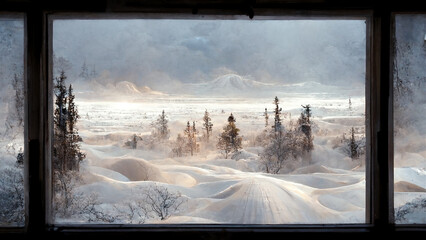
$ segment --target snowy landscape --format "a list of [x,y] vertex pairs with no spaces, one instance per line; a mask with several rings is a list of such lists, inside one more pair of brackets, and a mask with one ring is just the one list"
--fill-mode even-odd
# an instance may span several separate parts
[[[167,219],[162,221],[155,217],[144,219],[144,223],[232,223],[255,224],[300,223],[357,223],[365,221],[365,173],[364,156],[358,159],[352,159],[338,148],[343,146],[342,135],[348,134],[352,126],[358,130],[357,138],[361,139],[365,135],[364,97],[352,98],[352,106],[350,110],[347,98],[338,99],[324,96],[313,99],[300,97],[281,98],[283,112],[289,113],[283,118],[286,126],[291,119],[295,122],[301,113],[301,104],[311,103],[315,124],[314,137],[314,146],[311,163],[303,163],[300,159],[290,160],[280,174],[269,174],[264,172],[259,155],[263,149],[254,139],[265,130],[271,130],[271,125],[265,127],[264,108],[270,108],[269,114],[273,115],[273,99],[259,98],[188,98],[172,96],[161,97],[131,102],[78,102],[80,116],[79,133],[83,139],[82,148],[86,153],[86,159],[82,166],[84,185],[78,188],[86,194],[96,193],[104,211],[119,206],[126,209],[125,204],[143,198],[143,192],[153,185],[166,187],[169,191],[180,194],[183,204]],[[193,156],[173,157],[170,143],[162,143],[151,148],[143,143],[143,139],[150,137],[152,129],[151,124],[164,110],[167,115],[171,140],[184,130],[187,121],[194,122],[200,130],[197,137],[202,141],[203,132],[202,127],[203,116],[206,109],[209,111],[213,128],[211,143],[200,142],[200,151]],[[230,113],[234,115],[243,140],[243,148],[226,159],[216,147],[217,137],[222,130]],[[134,133],[142,138],[134,150],[124,144],[131,139]],[[242,78],[236,75],[224,75],[220,81],[231,81]]]

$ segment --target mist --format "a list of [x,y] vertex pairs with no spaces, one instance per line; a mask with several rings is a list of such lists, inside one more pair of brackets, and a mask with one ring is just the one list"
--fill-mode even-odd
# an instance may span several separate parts
[[286,84],[311,81],[329,85],[344,86],[342,85],[364,86],[365,78],[365,41],[366,29],[364,20],[289,20],[285,21],[267,20],[154,20],[54,20],[53,48],[55,55],[64,57],[70,61],[72,66],[69,76],[70,81],[78,81],[78,75],[84,62],[90,69],[94,69],[100,74],[107,77],[98,78],[96,82],[109,83],[128,81],[140,86],[147,86],[155,90],[165,92],[176,92],[185,87],[181,84],[209,82],[225,74],[235,74],[251,80],[263,83]]

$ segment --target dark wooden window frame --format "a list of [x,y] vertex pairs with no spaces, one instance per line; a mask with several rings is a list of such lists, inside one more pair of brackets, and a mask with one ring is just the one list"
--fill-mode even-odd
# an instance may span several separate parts
[[[346,1],[320,0],[228,0],[210,0],[206,1],[182,0],[159,1],[153,0],[101,0],[87,1],[79,0],[69,1],[4,0],[0,5],[0,14],[25,14],[25,71],[27,94],[25,117],[25,185],[26,217],[25,228],[0,228],[0,236],[39,234],[57,236],[93,235],[114,236],[128,235],[133,236],[217,238],[243,237],[298,236],[340,236],[348,233],[363,236],[367,233],[391,232],[398,234],[417,233],[417,231],[426,231],[426,226],[421,224],[407,225],[394,225],[393,182],[393,93],[392,54],[391,49],[394,30],[394,14],[426,12],[420,1],[405,0],[385,4],[378,1],[350,0]],[[52,225],[51,213],[51,187],[50,158],[52,127],[52,108],[51,43],[52,16],[60,17],[91,18],[109,18],[172,17],[193,17],[194,15],[231,17],[235,15],[251,18],[261,16],[272,16],[294,18],[312,18],[319,19],[359,17],[365,18],[367,26],[366,37],[367,44],[366,61],[366,124],[367,133],[366,186],[366,224],[343,224],[249,225],[205,224],[141,225],[94,225],[90,224],[76,225]]]

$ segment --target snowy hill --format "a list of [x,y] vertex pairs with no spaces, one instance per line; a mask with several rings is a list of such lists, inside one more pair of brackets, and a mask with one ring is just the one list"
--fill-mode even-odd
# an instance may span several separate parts
[[91,80],[88,84],[80,85],[83,90],[78,92],[78,97],[86,99],[97,99],[101,98],[114,99],[121,99],[125,100],[129,98],[135,100],[150,97],[159,96],[164,94],[158,91],[153,90],[147,86],[139,87],[133,83],[128,81],[121,81],[114,83],[102,84],[95,80]]
[[302,93],[307,94],[322,94],[326,93],[333,94],[338,94],[340,95],[346,92],[352,92],[352,94],[346,94],[349,95],[356,95],[357,91],[361,94],[363,93],[363,86],[359,89],[353,86],[343,86],[326,85],[313,80],[296,83],[288,83],[283,80],[282,82],[272,83],[265,83],[245,78],[236,74],[225,74],[209,82],[186,84],[187,94],[198,96],[232,97],[269,97],[279,95],[298,94]]
[[259,89],[266,90],[271,87],[270,85],[252,80],[248,79],[236,74],[225,74],[209,82],[202,83],[188,84],[188,88],[194,95],[213,96],[249,96],[259,92]]
[[106,86],[108,91],[109,90],[113,91],[118,94],[129,95],[160,95],[163,93],[156,91],[155,91],[148,87],[149,86],[137,87],[134,83],[127,81],[120,81],[120,82],[113,84],[109,84]]

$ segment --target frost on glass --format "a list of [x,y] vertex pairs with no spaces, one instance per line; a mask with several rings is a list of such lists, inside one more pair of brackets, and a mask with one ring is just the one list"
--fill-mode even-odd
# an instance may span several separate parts
[[55,20],[53,26],[54,141],[52,155],[54,178],[54,220],[59,223],[114,223],[147,224],[204,223],[224,224],[365,223],[365,81],[366,29],[364,20],[321,21],[165,20]]
[[394,73],[394,128],[395,132],[394,137],[394,196],[395,218],[395,223],[426,223],[426,124],[423,115],[426,109],[426,19],[426,15],[396,15],[395,20]]
[[24,29],[22,20],[0,19],[0,226],[18,226],[24,224],[24,185],[23,181],[24,139],[24,100],[25,96],[23,68],[24,58]]

